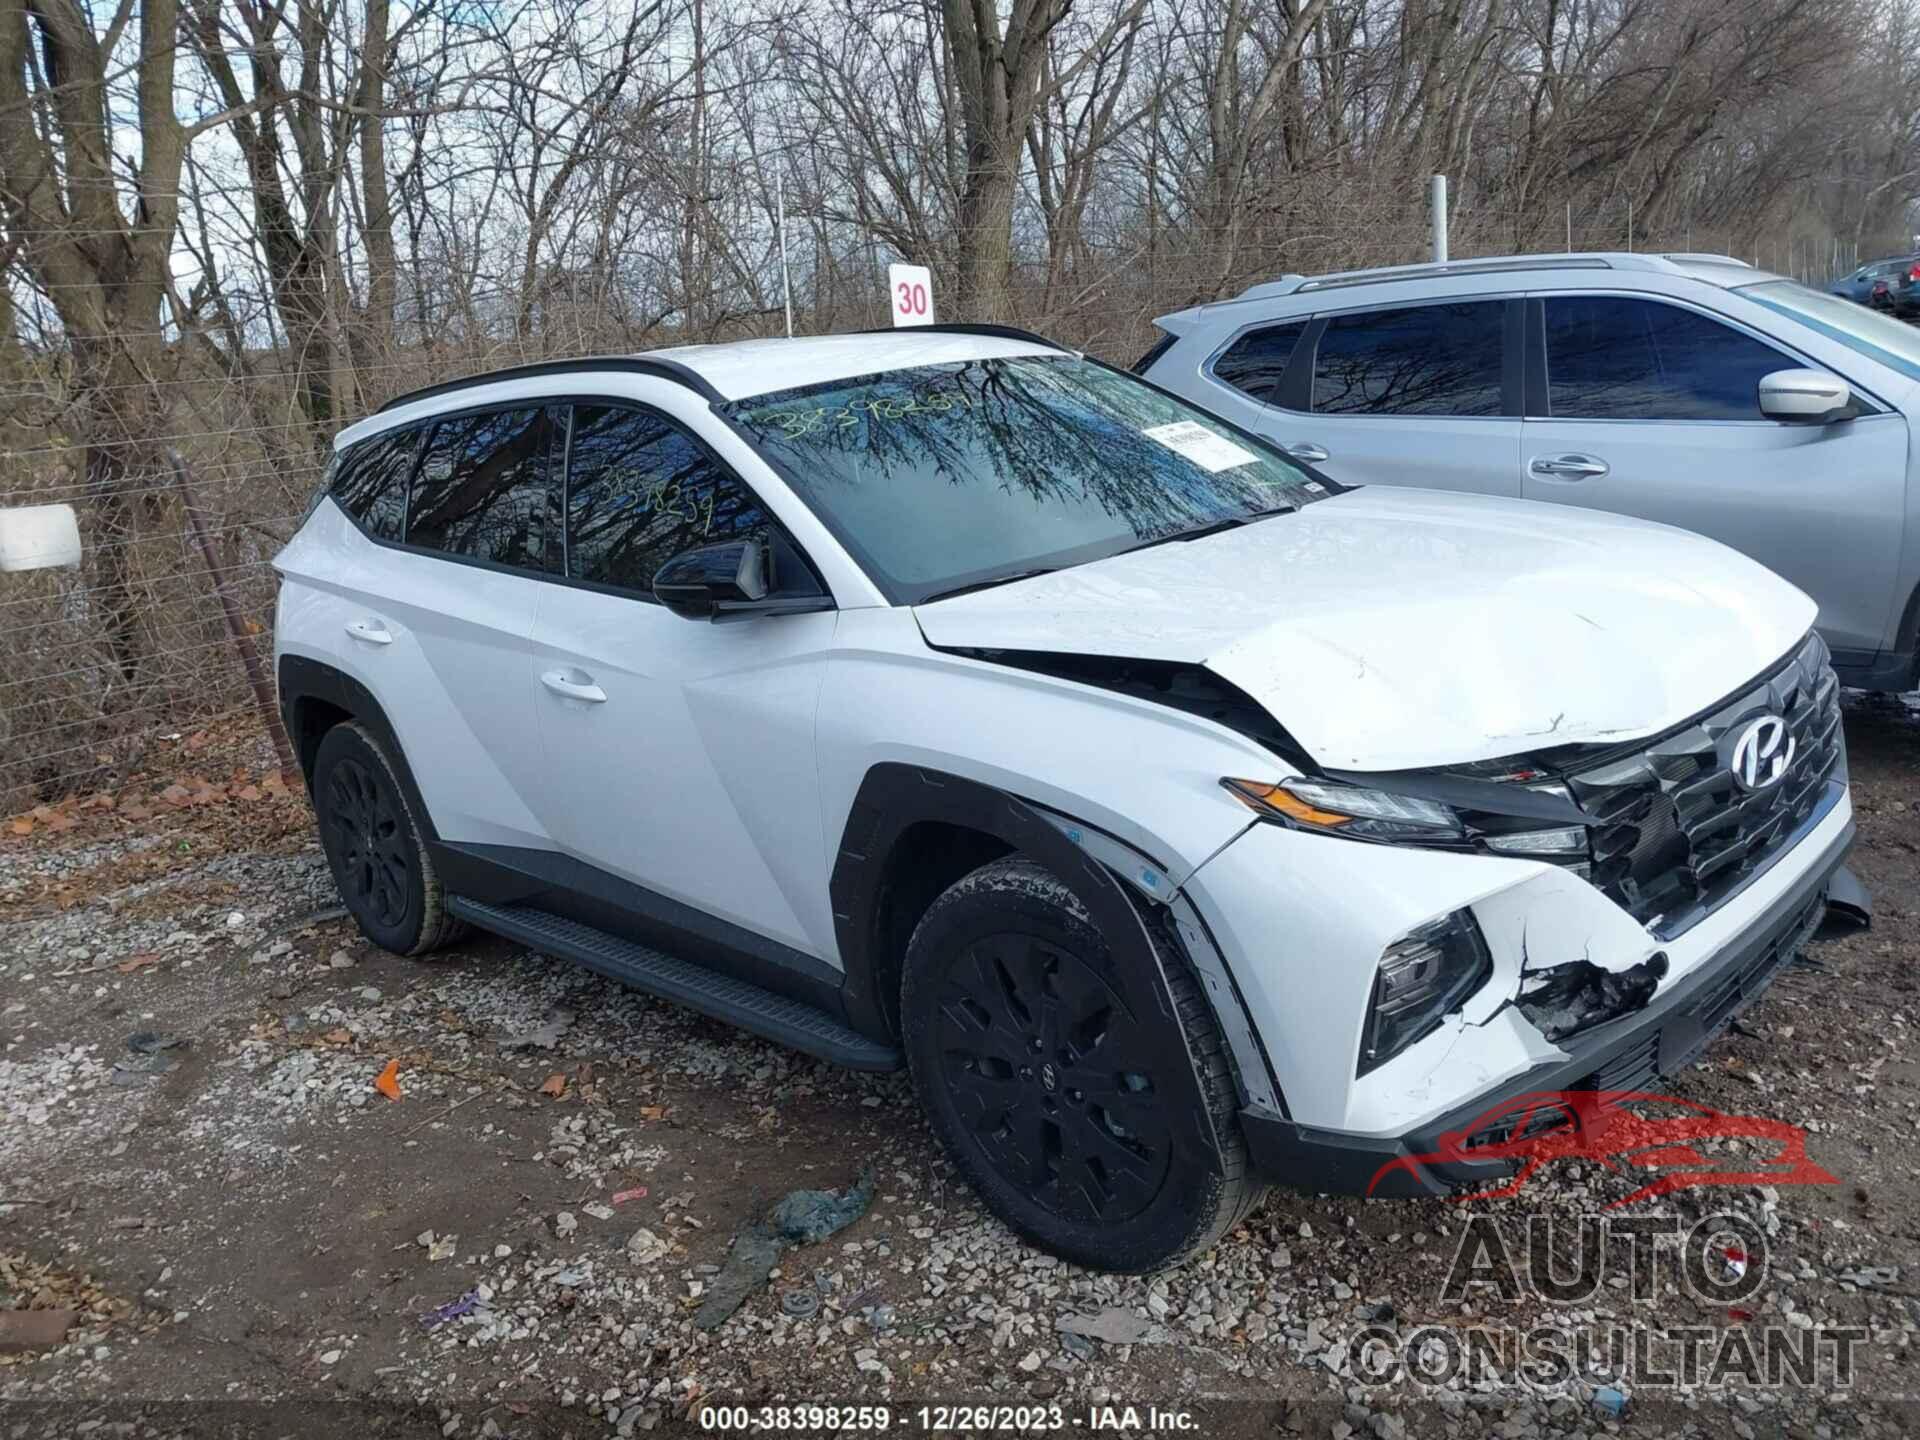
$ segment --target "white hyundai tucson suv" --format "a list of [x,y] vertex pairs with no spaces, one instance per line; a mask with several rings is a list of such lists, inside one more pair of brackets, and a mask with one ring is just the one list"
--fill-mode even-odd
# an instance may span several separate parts
[[749,342],[527,366],[408,394],[341,434],[323,492],[278,561],[277,678],[335,880],[363,932],[394,952],[423,954],[472,924],[849,1067],[908,1070],[934,1130],[989,1206],[1025,1237],[1079,1263],[1126,1271],[1162,1266],[1212,1242],[1275,1180],[1329,1191],[1436,1192],[1501,1174],[1500,1160],[1392,1167],[1512,1095],[1566,1088],[1633,1089],[1687,1062],[1791,959],[1833,901],[1864,902],[1842,863],[1853,837],[1836,683],[1807,596],[1729,548],[1668,527],[1517,501],[1342,485],[1145,381],[1017,330],[951,325],[912,332]]

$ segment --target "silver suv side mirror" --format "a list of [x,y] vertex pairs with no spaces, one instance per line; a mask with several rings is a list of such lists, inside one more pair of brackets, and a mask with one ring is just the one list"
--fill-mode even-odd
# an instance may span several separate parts
[[1824,425],[1856,416],[1850,388],[1847,382],[1829,373],[1809,368],[1789,368],[1765,374],[1758,383],[1758,403],[1762,414],[1770,419],[1788,423]]

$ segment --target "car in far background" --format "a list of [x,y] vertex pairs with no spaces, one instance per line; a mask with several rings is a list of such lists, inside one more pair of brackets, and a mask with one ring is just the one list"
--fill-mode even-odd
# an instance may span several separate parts
[[1830,293],[1869,307],[1887,311],[1901,318],[1920,317],[1920,254],[1874,261],[1834,281],[1830,287]]
[[1280,279],[1157,320],[1165,337],[1134,367],[1151,381],[1273,442],[1298,461],[1340,482],[1455,490],[1577,506],[1653,520],[1711,537],[1761,562],[1811,595],[1842,683],[1875,690],[1908,691],[1920,682],[1920,328],[1723,256],[1606,253],[1504,257]]

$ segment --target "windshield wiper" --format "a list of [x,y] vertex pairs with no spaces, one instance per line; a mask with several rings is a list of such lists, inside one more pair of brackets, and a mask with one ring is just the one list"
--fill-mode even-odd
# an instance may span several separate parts
[[1231,517],[1190,529],[1173,532],[1132,547],[1121,553],[1128,553],[1169,543],[1195,540],[1247,525],[1278,514],[1292,513],[1299,507],[1287,505],[1243,515]]
[[1017,581],[1054,573],[1055,567],[1041,567],[1016,571],[960,585],[924,596],[919,603],[925,604],[999,586]]

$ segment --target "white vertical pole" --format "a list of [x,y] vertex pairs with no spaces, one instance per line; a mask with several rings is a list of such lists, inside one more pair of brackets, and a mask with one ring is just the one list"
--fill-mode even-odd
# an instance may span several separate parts
[[1435,263],[1447,263],[1449,255],[1447,176],[1434,174],[1430,181],[1430,201],[1433,259]]
[[776,197],[777,227],[779,240],[786,330],[787,338],[793,338],[793,323],[786,223],[784,204],[783,175],[781,169],[776,169]]
[[1571,204],[1569,199],[1566,203],[1565,219],[1566,253],[1572,253],[1571,232]]
[[1631,200],[1629,199],[1626,204],[1627,234],[1627,251],[1632,252],[1634,248],[1633,223],[1633,217]]

